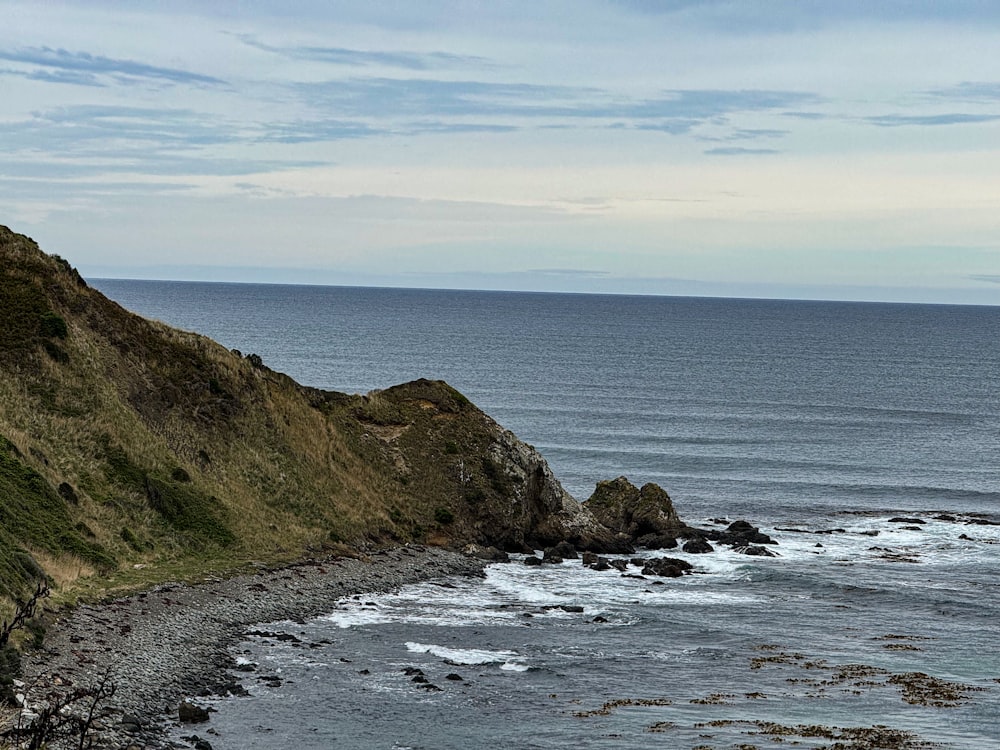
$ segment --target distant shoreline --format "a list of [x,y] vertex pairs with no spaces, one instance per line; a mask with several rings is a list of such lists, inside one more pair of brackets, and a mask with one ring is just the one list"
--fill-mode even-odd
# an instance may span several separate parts
[[[419,546],[406,546],[374,553],[365,560],[346,558],[306,561],[282,567],[191,586],[171,583],[101,605],[82,605],[69,612],[46,636],[44,648],[24,655],[23,669],[29,707],[51,691],[92,685],[107,672],[118,689],[101,720],[98,746],[170,747],[165,733],[176,720],[179,702],[205,694],[224,694],[233,681],[230,671],[235,665],[228,649],[253,625],[287,619],[303,619],[328,612],[346,595],[391,591],[408,584],[453,575],[480,576],[485,562],[452,552]],[[210,723],[191,725],[192,733],[203,732],[211,727]]]

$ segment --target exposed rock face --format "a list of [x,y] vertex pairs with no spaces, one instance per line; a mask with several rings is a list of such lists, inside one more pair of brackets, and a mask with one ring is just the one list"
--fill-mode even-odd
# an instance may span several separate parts
[[661,547],[669,546],[666,538],[674,538],[684,532],[686,527],[676,513],[669,495],[656,484],[648,483],[639,489],[623,476],[613,480],[599,482],[584,507],[589,510],[598,521],[613,532],[623,535],[633,541],[647,537]]
[[[353,419],[340,419],[343,430],[358,434],[357,439],[370,463],[392,466],[399,483],[393,490],[397,497],[413,498],[399,506],[394,526],[405,526],[408,519],[425,524],[418,514],[439,519],[433,541],[449,545],[472,544],[520,553],[565,544],[563,558],[574,554],[573,548],[615,552],[623,545],[564,489],[538,451],[504,428],[443,381],[418,380],[361,397],[353,397]],[[315,394],[332,402],[327,411],[344,410],[342,394]]]

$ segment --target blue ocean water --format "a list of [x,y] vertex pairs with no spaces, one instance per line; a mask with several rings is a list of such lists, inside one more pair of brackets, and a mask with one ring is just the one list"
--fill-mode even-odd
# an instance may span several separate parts
[[[311,386],[361,393],[419,377],[443,378],[543,453],[570,493],[585,500],[597,481],[624,474],[637,484],[654,480],[666,489],[689,524],[746,517],[779,540],[780,558],[750,558],[727,551],[689,557],[699,574],[662,582],[591,571],[571,562],[538,570],[519,565],[490,567],[486,580],[414,587],[393,595],[361,598],[312,623],[279,625],[319,648],[252,638],[238,649],[261,673],[280,675],[281,686],[248,678],[253,698],[223,700],[215,717],[215,748],[728,747],[828,747],[916,747],[920,744],[851,744],[850,728],[888,725],[950,748],[1000,747],[1000,659],[995,648],[1000,599],[1000,507],[1000,308],[380,289],[97,280],[93,284],[131,310],[218,339]],[[920,705],[941,691],[920,694],[921,675],[969,687],[950,706]],[[838,727],[833,736],[763,734],[760,722]],[[419,667],[441,691],[424,690],[401,670]],[[924,523],[890,522],[901,514]]]

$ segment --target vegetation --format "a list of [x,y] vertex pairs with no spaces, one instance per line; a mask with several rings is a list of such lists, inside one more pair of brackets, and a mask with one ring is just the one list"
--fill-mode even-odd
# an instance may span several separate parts
[[259,356],[231,351],[206,338],[133,315],[88,286],[66,260],[43,253],[30,239],[0,226],[0,615],[11,612],[41,576],[52,587],[54,604],[240,567],[251,560],[279,562],[330,551],[362,551],[382,544],[415,541],[457,545],[477,539],[491,523],[509,523],[512,498],[526,489],[494,449],[502,430],[458,392],[443,382],[423,380],[358,397],[309,389],[268,368]]

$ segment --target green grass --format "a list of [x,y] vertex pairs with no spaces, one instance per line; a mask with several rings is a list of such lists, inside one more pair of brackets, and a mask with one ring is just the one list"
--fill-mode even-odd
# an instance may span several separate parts
[[29,552],[28,548],[56,555],[71,554],[91,563],[100,570],[110,570],[116,566],[116,561],[102,546],[86,538],[77,528],[66,507],[66,502],[40,474],[25,463],[15,446],[4,437],[0,437],[0,591],[18,596],[31,588],[42,575],[41,569]]

